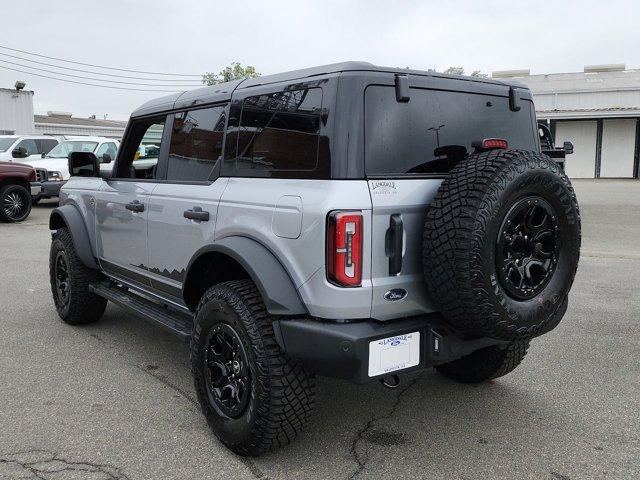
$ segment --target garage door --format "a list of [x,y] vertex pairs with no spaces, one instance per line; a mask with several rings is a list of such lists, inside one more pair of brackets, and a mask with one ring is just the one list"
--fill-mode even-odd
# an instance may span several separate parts
[[563,141],[571,141],[574,146],[574,153],[568,156],[566,160],[565,167],[567,174],[570,178],[594,178],[595,174],[597,123],[596,121],[560,121],[556,123],[555,132],[555,145],[562,145]]
[[636,119],[611,119],[613,120],[603,120],[602,145],[600,177],[633,177],[633,173],[635,146]]

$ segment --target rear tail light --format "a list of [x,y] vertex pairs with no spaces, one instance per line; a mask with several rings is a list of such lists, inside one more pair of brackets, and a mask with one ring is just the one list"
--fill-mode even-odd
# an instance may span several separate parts
[[362,276],[362,214],[358,212],[333,212],[328,216],[327,235],[327,276],[331,282],[340,286],[351,287],[361,286]]
[[508,141],[504,139],[496,138],[488,138],[483,140],[480,142],[473,142],[472,146],[478,150],[504,149],[508,149]]
[[29,174],[29,181],[34,182],[37,180],[37,175],[35,169],[32,169]]

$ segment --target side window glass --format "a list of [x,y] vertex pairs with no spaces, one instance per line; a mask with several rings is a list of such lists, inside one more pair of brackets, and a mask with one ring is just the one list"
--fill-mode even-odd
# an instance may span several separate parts
[[108,144],[106,143],[102,143],[96,152],[96,156],[97,156],[99,160],[101,156],[105,153],[106,153]]
[[36,140],[36,142],[37,147],[39,155],[40,154],[45,154],[49,153],[49,151],[59,143],[55,140],[51,139],[40,139]]
[[26,139],[22,141],[16,146],[16,148],[21,147],[25,148],[27,150],[27,154],[30,155],[35,155],[39,153],[37,145],[34,139]]
[[316,168],[318,157],[318,148],[322,106],[322,90],[318,88],[292,90],[250,97],[246,98],[243,104],[239,128],[236,164],[238,170],[270,171],[310,171]]
[[217,161],[222,156],[222,149],[225,120],[225,111],[223,106],[212,107],[176,113],[173,122],[167,169],[167,180],[182,181],[208,181]]
[[122,153],[118,159],[117,171],[113,178],[127,178],[150,179],[156,178],[158,159],[160,151],[160,146],[165,125],[165,116],[158,118],[139,120],[135,120],[129,129],[125,140],[122,146]]

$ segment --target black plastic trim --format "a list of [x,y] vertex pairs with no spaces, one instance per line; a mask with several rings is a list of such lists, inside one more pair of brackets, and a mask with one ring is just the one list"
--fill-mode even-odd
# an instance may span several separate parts
[[187,267],[187,280],[183,285],[183,292],[189,281],[189,273],[194,262],[204,254],[211,252],[218,252],[229,256],[239,263],[246,271],[259,289],[268,312],[274,315],[306,315],[307,311],[299,296],[294,284],[286,270],[271,251],[256,241],[247,237],[239,236],[230,236],[222,239],[211,245],[203,247],[194,254]]
[[68,228],[71,234],[75,250],[83,264],[92,269],[99,269],[92,250],[90,239],[82,215],[76,207],[72,205],[64,205],[53,210],[50,215],[49,226],[50,230],[56,230],[64,225]]
[[418,331],[420,335],[420,359],[418,365],[391,373],[404,373],[427,368],[439,364],[449,362],[487,346],[504,344],[505,342],[489,338],[463,339],[450,330],[437,313],[423,316],[384,322],[365,320],[347,323],[341,323],[307,318],[303,319],[277,319],[273,323],[276,340],[287,355],[301,365],[309,372],[329,377],[345,379],[358,383],[365,383],[382,378],[384,375],[369,377],[368,373],[369,351],[369,342],[377,340]]

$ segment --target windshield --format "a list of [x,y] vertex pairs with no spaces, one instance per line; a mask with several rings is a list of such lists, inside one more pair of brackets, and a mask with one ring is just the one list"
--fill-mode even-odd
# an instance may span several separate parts
[[64,141],[53,148],[46,156],[48,158],[67,158],[71,152],[94,152],[98,142],[82,141]]
[[365,166],[367,175],[420,175],[428,174],[441,175],[447,173],[459,162],[474,152],[474,143],[489,138],[507,139],[509,148],[538,151],[537,130],[533,122],[533,104],[529,101],[523,101],[520,111],[510,111],[508,97],[479,94],[410,88],[410,102],[404,103],[397,102],[394,87],[368,86],[365,95]]
[[5,152],[15,141],[17,137],[3,137],[5,138],[0,138],[0,152]]

